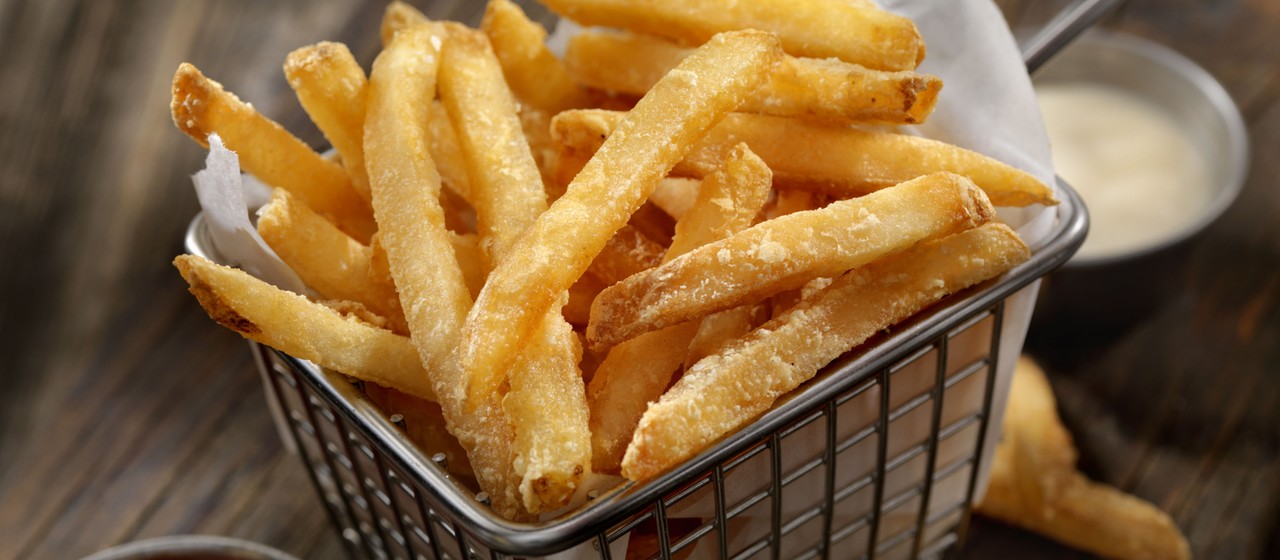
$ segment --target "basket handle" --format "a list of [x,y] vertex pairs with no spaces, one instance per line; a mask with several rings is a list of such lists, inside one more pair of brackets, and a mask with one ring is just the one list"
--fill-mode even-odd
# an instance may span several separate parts
[[1029,73],[1033,74],[1044,64],[1082,33],[1120,5],[1125,0],[1082,0],[1060,12],[1035,34],[1022,48],[1022,55]]

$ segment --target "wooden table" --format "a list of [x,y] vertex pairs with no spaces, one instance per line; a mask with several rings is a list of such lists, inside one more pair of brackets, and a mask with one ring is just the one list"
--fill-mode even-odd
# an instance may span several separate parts
[[[0,311],[0,356],[7,356],[0,391],[0,558],[74,558],[122,541],[186,532],[231,535],[266,543],[304,558],[339,558],[342,550],[298,460],[281,450],[248,356],[240,338],[207,320],[169,264],[197,207],[187,175],[200,167],[204,152],[174,129],[168,115],[169,81],[179,62],[189,59],[311,143],[321,142],[281,76],[280,64],[290,49],[319,40],[345,41],[367,66],[376,53],[382,3],[225,0],[174,2],[121,0],[28,2],[0,1]],[[1159,39],[1212,70],[1235,98],[1249,123],[1256,158],[1242,197],[1196,246],[1177,282],[1180,290],[1154,316],[1106,340],[1071,340],[1066,333],[1034,333],[1031,349],[1045,358],[1089,474],[1152,501],[1172,514],[1200,558],[1280,558],[1277,518],[1280,489],[1280,239],[1280,157],[1280,5],[1272,0],[1133,0],[1105,25]],[[961,557],[1075,558],[1084,556],[996,523],[978,520]],[[436,16],[478,9],[479,3],[439,0],[428,12]],[[1001,2],[1015,18],[1028,17],[1034,2]]]

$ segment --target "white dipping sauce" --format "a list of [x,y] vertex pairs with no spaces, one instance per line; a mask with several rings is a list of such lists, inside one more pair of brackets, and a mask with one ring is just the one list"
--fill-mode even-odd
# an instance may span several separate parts
[[1196,219],[1209,202],[1209,177],[1206,163],[1185,131],[1172,117],[1139,97],[1111,87],[1084,83],[1036,85],[1037,96],[1049,134],[1056,172],[1077,190],[1086,203],[1091,217],[1090,233],[1076,257],[1090,258],[1105,257],[1148,246],[1170,237]]

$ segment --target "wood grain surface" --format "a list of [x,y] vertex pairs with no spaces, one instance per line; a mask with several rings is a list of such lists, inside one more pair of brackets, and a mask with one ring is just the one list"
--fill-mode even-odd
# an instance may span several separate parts
[[[152,536],[193,533],[232,535],[268,544],[303,558],[339,558],[344,552],[301,466],[277,441],[248,352],[240,338],[207,319],[170,265],[197,205],[187,176],[201,166],[204,151],[175,130],[168,115],[169,82],[180,61],[189,61],[312,144],[321,143],[279,71],[287,51],[320,40],[345,41],[366,68],[377,51],[382,2],[213,0],[0,0],[0,357],[0,559],[77,558],[111,545]],[[1089,336],[1076,330],[1033,330],[1030,350],[1044,359],[1089,474],[1152,501],[1172,514],[1201,558],[1279,558],[1280,457],[1280,165],[1274,154],[1280,149],[1280,4],[1272,0],[1133,0],[1104,23],[1172,45],[1221,79],[1248,120],[1256,158],[1241,200],[1194,246],[1175,280],[1176,292],[1152,316],[1125,329]],[[960,557],[1086,557],[1010,528],[978,519]],[[429,16],[476,22],[482,3],[458,0],[423,5]],[[1013,22],[1034,21],[1044,9],[1035,1],[1001,1]]]

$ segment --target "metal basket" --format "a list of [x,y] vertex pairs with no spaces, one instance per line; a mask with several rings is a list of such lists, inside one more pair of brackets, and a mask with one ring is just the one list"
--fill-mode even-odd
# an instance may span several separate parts
[[[364,398],[358,382],[257,344],[250,343],[285,443],[298,450],[333,523],[353,558],[459,559],[540,556],[567,551],[570,558],[676,558],[711,555],[721,558],[933,558],[964,537],[988,433],[1007,299],[1064,262],[1083,241],[1088,217],[1072,188],[1061,183],[1062,201],[1053,233],[1034,249],[1031,259],[997,279],[956,294],[829,365],[819,375],[748,426],[661,477],[643,484],[629,483],[604,492],[577,509],[542,523],[515,523],[504,520],[411,443],[394,423]],[[209,256],[209,244],[202,216],[196,216],[187,235],[188,251]]]
[[[542,523],[512,523],[495,515],[472,490],[451,478],[445,468],[412,444],[401,429],[365,398],[358,382],[266,347],[250,343],[285,446],[297,450],[351,557],[375,559],[491,559],[554,555],[558,558],[932,558],[963,540],[992,430],[997,372],[1020,348],[1000,348],[1009,298],[1066,261],[1084,241],[1088,218],[1082,202],[1072,188],[1059,180],[1063,202],[1057,209],[1057,223],[1028,261],[996,279],[954,295],[842,357],[747,426],[654,481],[621,485],[591,498],[586,504]],[[1023,52],[1031,71],[1116,4],[1118,0],[1073,1],[1028,42]],[[195,217],[186,236],[187,251],[216,259],[202,216]]]

